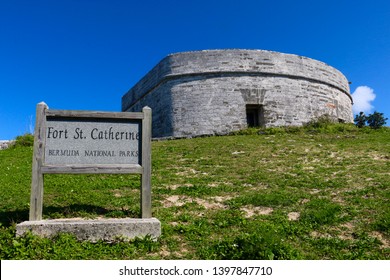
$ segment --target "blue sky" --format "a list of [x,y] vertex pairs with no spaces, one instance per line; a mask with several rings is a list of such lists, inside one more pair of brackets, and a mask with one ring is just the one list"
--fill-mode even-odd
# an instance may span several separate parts
[[0,0],[0,140],[10,139],[31,131],[34,124],[36,104],[44,100],[51,109],[120,111],[122,96],[157,63],[168,54],[183,51],[233,48],[270,50],[301,55],[322,61],[340,70],[351,82],[351,94],[358,88],[356,96],[366,112],[371,113],[375,110],[383,113],[390,119],[390,0],[356,1],[333,0],[319,1],[255,0],[225,1],[201,0],[196,1],[172,0],[159,1],[145,0],[139,1],[123,0]]

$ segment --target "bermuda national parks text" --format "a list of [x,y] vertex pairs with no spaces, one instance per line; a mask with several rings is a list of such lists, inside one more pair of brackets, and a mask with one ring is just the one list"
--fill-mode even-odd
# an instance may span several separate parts
[[[113,157],[117,156],[122,157],[137,157],[139,156],[139,152],[135,150],[136,151],[118,151],[118,153],[115,152],[117,151],[103,150],[85,150],[84,152],[84,156],[87,157]],[[48,156],[70,157],[76,157],[80,156],[80,152],[79,150],[57,149],[50,149],[48,152]]]

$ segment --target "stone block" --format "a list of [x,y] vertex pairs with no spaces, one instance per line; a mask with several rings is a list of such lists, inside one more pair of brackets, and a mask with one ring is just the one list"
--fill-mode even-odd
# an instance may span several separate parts
[[139,237],[151,236],[151,238],[156,239],[161,235],[161,224],[159,220],[155,218],[142,219],[126,218],[121,219],[98,219],[94,220],[74,219],[60,219],[52,220],[26,221],[16,225],[16,236],[21,236],[27,232],[30,231],[38,236],[50,238],[60,233],[69,233],[74,235],[79,240],[87,240],[92,242],[96,242],[100,240],[111,242],[121,238],[129,240]]

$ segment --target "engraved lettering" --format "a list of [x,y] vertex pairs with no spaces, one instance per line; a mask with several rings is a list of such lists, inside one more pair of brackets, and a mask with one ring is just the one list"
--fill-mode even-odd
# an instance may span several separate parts
[[63,130],[58,130],[53,127],[48,127],[48,133],[47,138],[60,139],[64,137],[66,140],[68,137],[68,133],[67,129]]
[[125,131],[113,131],[113,127],[111,127],[107,130],[100,130],[97,128],[92,129],[91,132],[91,139],[96,140],[139,140],[139,132]]
[[76,133],[73,138],[76,139],[86,139],[86,138],[83,134],[83,130],[79,128],[77,128],[76,127],[75,132]]
[[79,156],[79,151],[77,150],[63,150],[59,149],[53,150],[55,149],[50,149],[48,155],[51,156],[58,156],[62,157],[69,156]]
[[119,156],[122,157],[137,157],[139,156],[139,152],[137,151],[119,151]]
[[115,153],[114,151],[96,150],[86,150],[85,152],[85,156],[92,157],[115,157]]

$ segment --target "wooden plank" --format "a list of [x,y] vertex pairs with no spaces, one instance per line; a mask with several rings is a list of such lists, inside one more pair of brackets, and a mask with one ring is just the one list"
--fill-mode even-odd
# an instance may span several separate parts
[[136,164],[116,164],[94,165],[81,164],[79,165],[46,165],[41,167],[42,173],[47,174],[142,174],[143,170],[143,166]]
[[135,119],[142,120],[144,116],[144,114],[139,112],[112,112],[92,111],[88,111],[68,110],[47,110],[46,115],[46,116],[51,117],[57,117],[80,118],[90,118],[105,119],[103,118],[112,119]]
[[141,181],[141,214],[142,218],[152,218],[151,203],[151,138],[152,116],[152,110],[148,107],[144,107],[143,110],[144,118],[142,122],[142,161],[143,171]]
[[46,136],[46,120],[45,113],[48,108],[44,102],[42,102],[37,105],[36,112],[36,119],[34,137],[34,145],[32,165],[32,181],[31,186],[30,207],[29,220],[31,221],[42,220],[43,196],[43,186],[44,182],[43,174],[41,170],[42,165],[44,161],[44,152]]

